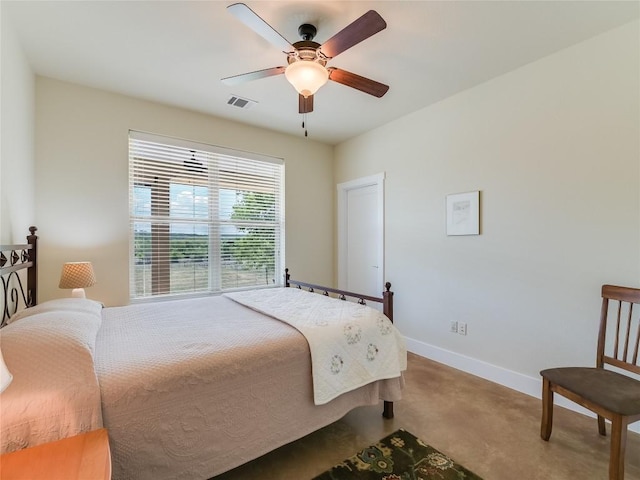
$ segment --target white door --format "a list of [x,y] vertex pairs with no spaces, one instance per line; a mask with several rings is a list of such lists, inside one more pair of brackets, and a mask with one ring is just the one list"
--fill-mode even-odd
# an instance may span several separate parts
[[338,244],[339,258],[338,270],[339,274],[339,288],[350,291],[380,297],[384,287],[384,228],[383,201],[384,195],[383,186],[384,174],[360,179],[338,185],[338,215],[339,219],[338,232],[339,240]]

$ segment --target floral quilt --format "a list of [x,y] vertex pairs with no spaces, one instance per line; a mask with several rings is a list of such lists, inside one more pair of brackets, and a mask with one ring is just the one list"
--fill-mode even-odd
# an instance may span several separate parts
[[275,288],[229,293],[225,296],[245,306],[290,324],[305,336],[311,351],[314,403],[321,406],[340,395],[374,381],[398,377],[406,370],[407,356],[404,339],[392,322],[381,312],[368,306],[341,300],[295,288]]

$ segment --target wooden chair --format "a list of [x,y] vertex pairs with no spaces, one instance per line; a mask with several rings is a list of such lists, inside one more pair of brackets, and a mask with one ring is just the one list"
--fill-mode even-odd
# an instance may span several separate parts
[[[552,431],[553,409],[553,397],[555,392],[596,413],[598,417],[598,428],[601,435],[606,435],[605,418],[611,421],[611,437],[609,475],[609,480],[624,480],[624,460],[628,425],[640,419],[640,380],[632,375],[640,375],[639,356],[640,332],[639,307],[634,312],[634,304],[640,304],[640,289],[608,285],[603,285],[602,290],[602,305],[597,348],[596,368],[571,367],[546,369],[540,372],[543,379],[541,436],[545,441],[549,440]],[[610,365],[618,370],[630,372],[630,375],[604,369],[604,365]]]

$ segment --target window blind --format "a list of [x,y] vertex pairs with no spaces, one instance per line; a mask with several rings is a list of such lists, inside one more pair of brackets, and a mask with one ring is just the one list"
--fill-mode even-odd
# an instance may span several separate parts
[[132,299],[193,294],[217,293],[229,290],[270,285],[281,285],[284,265],[284,167],[281,159],[227,149],[220,147],[139,132],[129,131],[130,252],[130,295]]

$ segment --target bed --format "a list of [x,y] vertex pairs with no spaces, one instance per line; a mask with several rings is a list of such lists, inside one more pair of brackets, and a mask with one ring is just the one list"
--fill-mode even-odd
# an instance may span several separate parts
[[[105,426],[109,433],[114,479],[209,479],[330,424],[358,406],[384,403],[383,416],[393,418],[393,402],[401,398],[406,357],[404,342],[392,323],[393,294],[388,283],[382,298],[367,296],[292,280],[287,270],[283,287],[216,296],[105,308],[93,300],[65,298],[37,304],[37,237],[33,226],[26,245],[0,246],[9,253],[0,257],[4,295],[0,350],[14,380],[0,396],[0,440],[3,453]],[[320,330],[325,337],[335,329],[345,341],[321,342],[309,336],[308,329]],[[366,301],[382,303],[384,315],[365,305]],[[368,358],[356,367],[351,356]],[[19,278],[19,270],[27,270],[27,281]],[[337,381],[349,377],[350,384]]]

